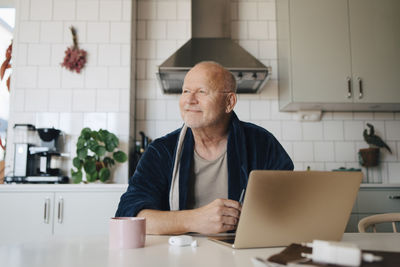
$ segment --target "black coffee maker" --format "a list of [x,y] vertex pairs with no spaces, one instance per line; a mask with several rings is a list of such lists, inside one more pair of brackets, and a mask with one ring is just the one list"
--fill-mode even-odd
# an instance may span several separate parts
[[28,183],[68,183],[69,179],[68,177],[62,175],[60,168],[57,166],[61,162],[63,145],[64,135],[59,129],[51,128],[37,128],[30,124],[16,124],[13,128],[22,128],[29,132],[30,137],[35,131],[39,136],[38,140],[36,133],[35,134],[35,140],[30,139],[23,142],[15,143],[14,168],[14,176],[9,176],[5,177],[5,182]]

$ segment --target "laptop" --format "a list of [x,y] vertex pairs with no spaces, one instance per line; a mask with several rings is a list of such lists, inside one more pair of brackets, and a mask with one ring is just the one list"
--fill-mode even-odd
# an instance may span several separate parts
[[340,241],[345,229],[357,195],[362,178],[362,172],[337,172],[315,171],[281,171],[257,170],[250,173],[242,210],[235,236],[213,236],[209,239],[237,249],[244,248],[273,247],[286,246],[292,243],[309,242],[315,239],[325,240]]

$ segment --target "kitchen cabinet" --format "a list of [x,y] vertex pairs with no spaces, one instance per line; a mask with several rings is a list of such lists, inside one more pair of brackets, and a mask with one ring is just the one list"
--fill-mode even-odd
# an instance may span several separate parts
[[127,185],[2,185],[0,188],[0,239],[3,241],[14,241],[14,242],[49,238],[54,235],[104,234],[108,232],[109,218],[114,216],[120,197],[126,190]]
[[400,1],[392,0],[277,0],[278,67],[279,87],[279,105],[281,110],[292,111],[303,109],[313,109],[331,111],[340,110],[379,111],[400,111],[400,44]]
[[[357,196],[357,199],[352,211],[348,224],[346,228],[346,232],[358,232],[358,222],[363,218],[371,215],[378,214],[387,213],[400,212],[400,186],[376,185],[362,185]],[[392,232],[392,227],[390,223],[386,223],[377,225],[377,232]],[[400,227],[400,223],[398,223],[398,227]]]

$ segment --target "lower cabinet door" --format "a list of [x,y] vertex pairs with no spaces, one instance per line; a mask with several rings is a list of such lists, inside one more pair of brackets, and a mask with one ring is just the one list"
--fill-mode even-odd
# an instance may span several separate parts
[[115,214],[122,192],[95,192],[55,192],[54,233],[56,235],[71,235],[104,234],[108,233],[109,224],[109,220]]
[[18,242],[50,238],[52,234],[54,199],[54,193],[50,192],[0,192],[0,242]]

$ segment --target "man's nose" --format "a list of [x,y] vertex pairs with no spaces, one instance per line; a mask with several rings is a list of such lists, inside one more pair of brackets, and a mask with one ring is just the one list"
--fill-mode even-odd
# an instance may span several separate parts
[[196,92],[192,92],[188,94],[187,101],[190,103],[197,103],[197,96]]

